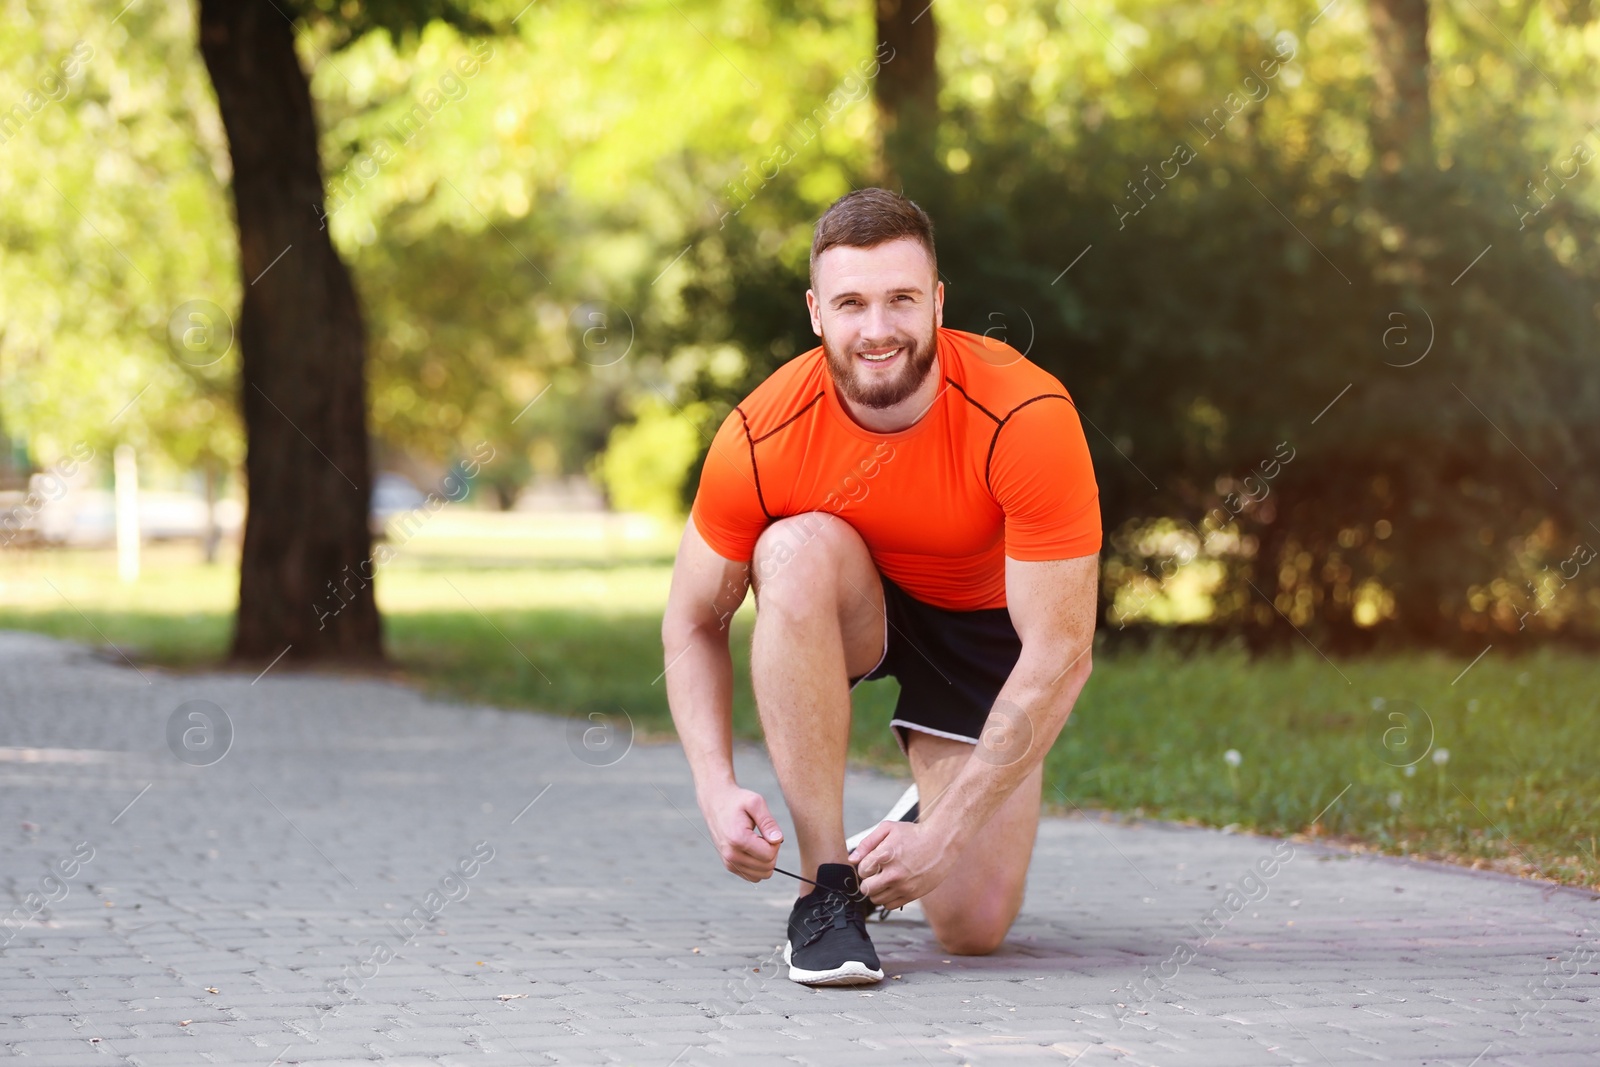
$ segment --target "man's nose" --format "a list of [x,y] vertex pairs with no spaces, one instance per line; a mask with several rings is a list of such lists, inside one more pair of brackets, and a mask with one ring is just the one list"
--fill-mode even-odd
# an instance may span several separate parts
[[862,328],[862,334],[864,338],[870,341],[882,340],[886,341],[893,338],[895,331],[891,323],[887,305],[874,303],[869,305],[865,321]]

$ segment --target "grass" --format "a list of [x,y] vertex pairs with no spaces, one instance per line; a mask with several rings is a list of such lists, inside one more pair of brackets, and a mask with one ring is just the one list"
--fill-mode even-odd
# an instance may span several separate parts
[[[1329,663],[1314,652],[1260,661],[1230,650],[1186,658],[1158,649],[1098,657],[1094,675],[1046,763],[1048,800],[1060,808],[1082,807],[1266,833],[1300,834],[1392,854],[1417,855],[1600,889],[1600,796],[1593,729],[1600,706],[1594,664],[1577,654],[1546,652],[1515,659],[1492,652],[1475,664],[1437,655],[1393,655]],[[658,621],[671,573],[665,536],[618,541],[600,554],[550,536],[530,551],[524,543],[484,554],[453,528],[433,541],[420,533],[379,577],[388,651],[405,677],[442,697],[569,713],[624,710],[642,737],[671,735],[663,683]],[[119,648],[136,661],[182,669],[211,664],[227,650],[236,576],[230,564],[201,565],[191,545],[149,549],[139,582],[118,584],[110,552],[86,551],[0,554],[0,628],[26,629]],[[903,766],[887,727],[898,688],[886,680],[857,688],[851,748],[856,759],[888,767]],[[741,737],[760,737],[748,676],[749,604],[734,620],[735,728]]]
[[[1254,663],[1238,652],[1183,659],[1158,651],[1102,662],[1046,764],[1050,782],[1077,802],[1163,818],[1266,832],[1327,837],[1388,853],[1417,855],[1600,888],[1594,835],[1600,823],[1593,729],[1600,707],[1592,661],[1578,655],[1545,653],[1516,660],[1487,656],[1452,685],[1468,662],[1439,656],[1387,656],[1331,665],[1314,653]],[[1236,769],[1224,757],[1229,748],[1240,753]]]

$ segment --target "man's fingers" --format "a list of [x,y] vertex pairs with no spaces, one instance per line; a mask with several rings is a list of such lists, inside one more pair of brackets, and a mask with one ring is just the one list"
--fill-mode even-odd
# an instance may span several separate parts
[[748,850],[735,850],[724,856],[724,863],[728,869],[742,874],[748,872],[757,874],[763,879],[773,871],[776,857],[771,855],[763,856]]
[[765,838],[747,823],[730,835],[723,855],[725,866],[731,871],[750,881],[761,881],[770,877],[777,860],[779,845]]
[[897,868],[877,875],[862,882],[860,888],[872,901],[875,906],[892,910],[902,907],[916,899],[917,894],[911,891],[906,883],[906,872]]
[[779,848],[778,843],[768,840],[753,828],[747,828],[734,839],[734,847],[754,864],[769,867],[775,863]]
[[735,854],[725,858],[725,866],[727,870],[753,882],[765,880],[772,875],[772,863],[763,863],[746,856]]
[[899,906],[895,901],[899,894],[894,891],[894,882],[898,880],[881,872],[863,880],[860,884],[861,891],[873,900],[874,905],[893,908]]
[[775,819],[771,814],[763,798],[754,794],[752,801],[747,805],[746,810],[759,833],[766,841],[776,844],[783,840],[782,831]]
[[726,870],[752,882],[768,879],[773,873],[783,835],[761,796],[749,790],[738,789],[719,798],[705,810],[708,826]]
[[886,839],[891,831],[893,824],[886,821],[877,825],[857,846],[849,855],[850,861],[860,866],[878,845]]

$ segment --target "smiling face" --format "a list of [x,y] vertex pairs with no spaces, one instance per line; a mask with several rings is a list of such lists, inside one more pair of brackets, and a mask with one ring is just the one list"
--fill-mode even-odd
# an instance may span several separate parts
[[806,292],[813,328],[821,339],[837,391],[846,399],[867,409],[887,409],[911,397],[926,380],[935,360],[935,330],[942,322],[943,287],[922,244],[911,238],[900,238],[866,248],[835,244],[817,258],[813,289]]

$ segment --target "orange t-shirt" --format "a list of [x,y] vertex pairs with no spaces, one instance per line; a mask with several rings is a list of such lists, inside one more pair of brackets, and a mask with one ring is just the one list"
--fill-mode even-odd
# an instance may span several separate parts
[[763,530],[776,519],[817,510],[836,514],[860,533],[879,571],[924,603],[956,611],[1005,607],[1004,557],[1031,562],[1096,555],[1102,542],[1097,487],[1076,408],[1057,379],[1002,342],[965,332],[940,327],[936,342],[943,387],[928,412],[912,427],[893,433],[870,432],[851,419],[838,397],[821,346],[783,364],[730,413],[712,441],[691,513],[697,529],[716,554],[733,561],[748,562]]

